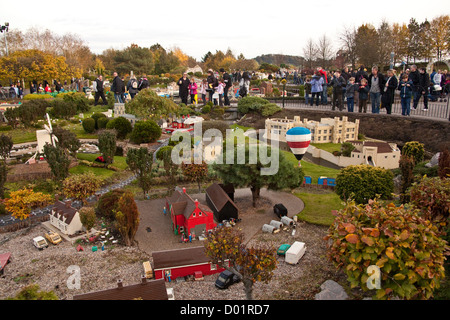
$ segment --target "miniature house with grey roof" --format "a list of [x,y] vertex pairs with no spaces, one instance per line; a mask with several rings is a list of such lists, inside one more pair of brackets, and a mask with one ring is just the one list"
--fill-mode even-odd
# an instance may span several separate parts
[[49,215],[50,224],[56,228],[62,233],[66,235],[72,235],[82,230],[83,226],[81,222],[78,210],[71,205],[71,201],[64,202],[57,200],[54,205]]

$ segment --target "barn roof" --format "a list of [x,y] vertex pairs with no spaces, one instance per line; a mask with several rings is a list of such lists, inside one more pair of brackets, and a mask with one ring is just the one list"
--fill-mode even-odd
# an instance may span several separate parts
[[215,208],[218,212],[222,210],[226,203],[230,202],[233,206],[237,208],[235,204],[224,190],[219,184],[215,183],[214,183],[206,189],[206,195],[208,196]]
[[0,254],[0,269],[3,269],[6,265],[10,259],[11,255],[11,254],[9,251],[8,253]]
[[[172,205],[172,208],[175,215],[184,215],[186,219],[188,219],[196,207],[195,201],[184,191],[179,191],[177,188],[169,198],[165,197],[169,205]],[[205,213],[211,211],[205,205],[198,204],[199,209]]]
[[147,280],[143,277],[142,282],[134,285],[126,286],[119,286],[115,288],[111,289],[83,294],[73,296],[73,300],[131,300],[135,299],[150,300],[168,300],[168,297],[164,279],[152,280]]
[[201,264],[210,262],[210,259],[206,256],[204,246],[194,247],[178,249],[159,251],[152,253],[154,269],[161,269],[169,267],[178,267],[192,265]]

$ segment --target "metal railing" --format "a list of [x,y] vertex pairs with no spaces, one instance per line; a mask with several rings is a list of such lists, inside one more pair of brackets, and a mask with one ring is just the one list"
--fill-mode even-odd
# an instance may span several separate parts
[[[423,97],[419,102],[417,109],[413,109],[413,101],[411,101],[410,116],[415,117],[426,118],[438,120],[450,120],[449,104],[450,100],[447,96],[446,98],[432,102],[433,101],[428,101],[428,110],[423,112]],[[328,104],[320,104],[320,99],[317,107],[315,103],[312,105],[308,103],[307,105],[303,97],[278,97],[276,98],[266,98],[271,102],[278,104],[281,107],[288,109],[304,109],[330,111],[333,109],[330,97],[328,97]],[[392,110],[391,114],[396,115],[402,115],[402,108],[400,98],[396,97],[392,106]],[[367,113],[372,113],[372,106],[370,100],[367,103]],[[358,102],[356,99],[354,106],[354,113],[358,113]],[[387,114],[385,108],[380,108],[380,114]],[[343,104],[344,107],[343,112],[348,112],[345,100]],[[335,112],[340,112],[336,107]]]

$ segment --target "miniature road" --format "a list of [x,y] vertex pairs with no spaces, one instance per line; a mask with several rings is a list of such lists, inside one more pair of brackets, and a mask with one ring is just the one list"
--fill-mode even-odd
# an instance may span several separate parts
[[[157,199],[153,200],[148,200],[136,201],[140,214],[140,224],[137,232],[135,238],[138,243],[139,248],[149,254],[155,251],[182,248],[189,246],[199,246],[203,243],[196,240],[191,243],[180,243],[180,236],[175,235],[172,231],[170,216],[163,214],[163,208],[165,205],[165,199]],[[242,221],[236,224],[237,227],[241,228],[245,235],[245,240],[248,242],[255,234],[259,232],[265,223],[270,223],[271,220],[279,220],[273,211],[273,205],[279,203],[283,203],[288,210],[288,216],[291,217],[301,212],[304,207],[304,202],[292,194],[285,192],[272,191],[265,189],[261,190],[260,195],[265,202],[262,209],[258,207],[254,209],[250,208],[241,211],[240,203],[251,204],[251,192],[249,188],[244,189],[237,189],[235,193],[235,200],[240,210],[240,217]],[[197,199],[201,204],[206,204],[205,194],[190,194],[194,200]]]

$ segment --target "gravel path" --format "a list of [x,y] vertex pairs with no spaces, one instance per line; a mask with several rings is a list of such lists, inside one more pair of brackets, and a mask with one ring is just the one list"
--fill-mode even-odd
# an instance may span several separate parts
[[[40,252],[32,244],[32,238],[44,234],[45,229],[40,225],[12,233],[0,234],[0,253],[12,252],[11,262],[5,267],[4,273],[0,278],[0,299],[13,296],[28,284],[37,283],[44,291],[53,290],[60,299],[72,299],[73,295],[114,288],[118,279],[122,279],[125,286],[138,283],[143,272],[142,262],[151,260],[151,251],[198,245],[202,242],[196,241],[190,244],[181,244],[178,237],[170,232],[170,218],[162,214],[161,209],[164,204],[164,198],[155,200],[136,201],[141,212],[141,222],[136,238],[139,245],[132,247],[126,247],[119,245],[107,246],[105,251],[91,252],[91,246],[84,247],[85,251],[77,252],[74,245],[64,241],[57,246],[50,245]],[[249,245],[258,244],[267,244],[275,248],[282,244],[297,241],[306,242],[307,251],[298,265],[292,266],[285,263],[282,257],[278,257],[278,267],[275,271],[273,279],[269,284],[259,283],[254,284],[254,299],[314,299],[314,295],[320,291],[320,285],[327,279],[339,280],[339,275],[334,267],[326,258],[326,244],[323,240],[328,228],[304,223],[298,223],[295,235],[289,230],[274,234],[261,233],[261,225],[277,217],[273,213],[273,201],[284,203],[290,214],[294,214],[301,204],[295,200],[291,194],[275,192],[265,190],[261,191],[261,200],[256,211],[251,208],[250,191],[244,189],[236,191],[236,202],[241,209],[240,215],[243,221],[238,224],[244,231]],[[217,275],[204,276],[204,281],[182,282],[171,281],[166,287],[173,287],[176,300],[244,300],[245,296],[242,283],[235,284],[226,290],[217,290],[214,285]],[[67,268],[74,265],[79,266],[81,273],[81,289],[68,289],[67,282],[71,274],[67,273]],[[201,202],[205,201],[201,195],[192,195]],[[146,231],[151,226],[151,232]]]

